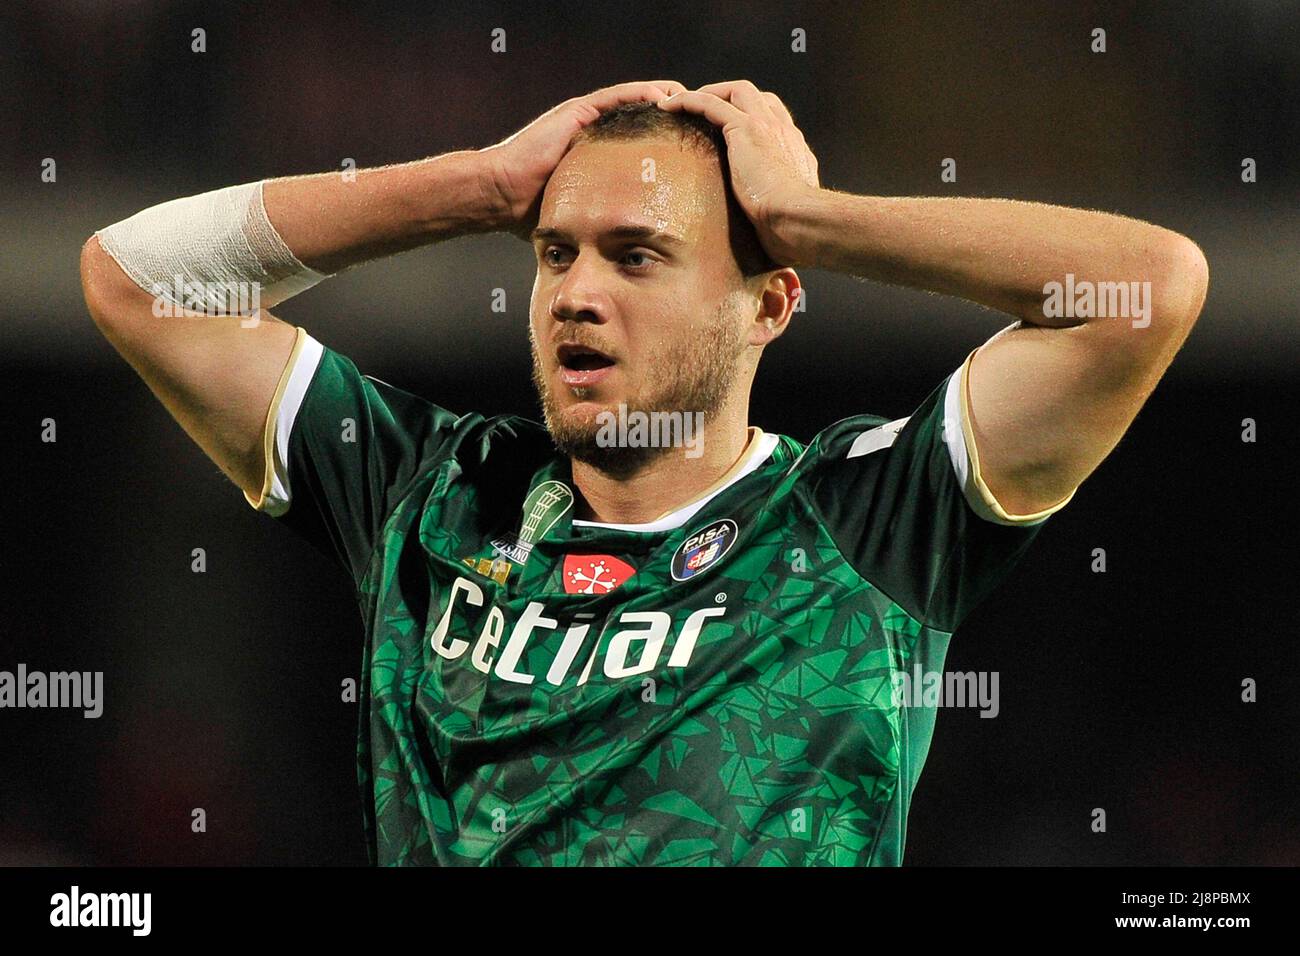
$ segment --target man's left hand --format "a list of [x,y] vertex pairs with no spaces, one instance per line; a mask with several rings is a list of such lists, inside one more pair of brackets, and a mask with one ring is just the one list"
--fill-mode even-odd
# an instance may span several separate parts
[[818,162],[782,101],[774,93],[761,91],[748,79],[702,85],[698,90],[679,92],[658,102],[663,110],[682,110],[701,115],[721,128],[726,141],[732,188],[741,207],[755,227],[760,241],[770,257],[780,265],[793,265],[798,260],[794,249],[777,233],[782,214],[797,197],[819,191]]

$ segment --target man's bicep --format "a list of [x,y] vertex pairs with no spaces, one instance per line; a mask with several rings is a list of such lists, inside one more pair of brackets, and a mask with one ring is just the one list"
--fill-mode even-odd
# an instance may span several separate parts
[[1122,317],[1065,328],[1051,328],[1019,322],[1000,332],[974,352],[969,364],[968,401],[969,420],[980,461],[982,476],[993,496],[1012,512],[1027,513],[1042,510],[1070,495],[1114,449],[1159,380],[1182,338],[1173,341],[1155,328],[1134,328]]
[[262,483],[264,425],[274,392],[294,346],[295,329],[263,310],[255,321],[247,317],[186,314],[138,286],[100,245],[96,236],[82,250],[82,280],[88,306],[101,332],[136,371],[177,422],[226,475],[245,491],[256,491]]

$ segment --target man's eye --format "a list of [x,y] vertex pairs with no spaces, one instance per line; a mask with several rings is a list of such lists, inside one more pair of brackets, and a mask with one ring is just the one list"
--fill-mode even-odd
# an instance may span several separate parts
[[[634,250],[630,250],[623,255],[623,262],[636,271],[647,271],[648,267],[654,264],[656,260],[645,252]],[[552,266],[562,266],[569,253],[561,247],[550,246],[542,251],[541,256],[545,264]]]

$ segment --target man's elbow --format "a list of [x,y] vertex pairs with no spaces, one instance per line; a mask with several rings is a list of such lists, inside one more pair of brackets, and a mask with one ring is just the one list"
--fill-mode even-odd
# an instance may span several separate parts
[[1099,354],[1105,356],[1097,364],[1109,388],[1147,395],[1167,369],[1188,337],[1201,312],[1208,288],[1208,267],[1205,256],[1196,244],[1184,236],[1162,229],[1158,240],[1148,247],[1143,282],[1130,282],[1129,310],[1125,311],[1121,299],[1120,308],[1109,313],[1122,319],[1086,323]]
[[88,311],[98,326],[106,317],[103,288],[102,264],[97,260],[103,255],[97,236],[93,235],[81,246],[80,259],[80,271],[81,287]]
[[1197,244],[1186,237],[1176,233],[1170,233],[1164,243],[1152,281],[1151,304],[1152,310],[1173,333],[1185,336],[1200,315],[1208,291],[1209,273],[1206,257]]
[[80,276],[83,295],[89,314],[102,332],[124,312],[124,303],[130,293],[124,284],[125,276],[117,264],[102,247],[97,236],[93,234],[82,246],[80,256]]

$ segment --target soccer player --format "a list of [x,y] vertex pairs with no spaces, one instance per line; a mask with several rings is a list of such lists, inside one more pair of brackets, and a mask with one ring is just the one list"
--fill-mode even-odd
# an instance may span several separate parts
[[[895,695],[896,674],[941,672],[950,636],[1121,437],[1189,332],[1205,297],[1208,267],[1194,243],[1168,230],[1116,215],[996,199],[854,197],[820,187],[816,161],[780,98],[743,80],[700,87],[657,81],[622,84],[562,103],[498,145],[368,171],[267,180],[163,203],[98,232],[83,247],[82,281],[98,327],[251,503],[337,557],[357,588],[366,635],[359,765],[370,857],[381,864],[899,864],[908,809],[930,741],[936,712]],[[530,240],[538,269],[530,306],[531,355],[545,423],[448,408],[362,375],[351,360],[265,310],[354,263],[455,236],[495,230]],[[748,399],[758,359],[798,312],[801,266],[952,294],[1010,314],[1016,321],[970,354],[903,420],[861,414],[829,425],[806,444],[749,423]],[[867,366],[863,341],[844,342],[835,360]]]

